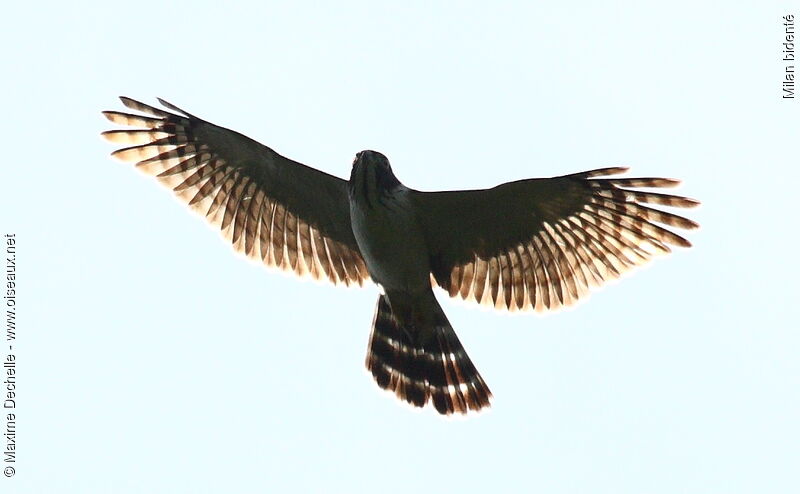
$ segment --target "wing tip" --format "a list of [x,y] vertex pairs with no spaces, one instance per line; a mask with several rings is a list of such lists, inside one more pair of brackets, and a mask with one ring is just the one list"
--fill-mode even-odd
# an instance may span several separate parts
[[658,178],[659,184],[657,187],[661,187],[670,188],[679,186],[682,182],[682,180],[673,178],[660,178],[659,180]]
[[169,109],[177,112],[187,117],[193,118],[197,118],[197,117],[162,98],[158,97],[156,99],[160,104]]
[[113,123],[119,123],[117,122],[118,114],[119,112],[114,111],[110,110],[104,110],[100,112],[107,120]]
[[116,143],[120,142],[118,138],[120,132],[116,131],[110,130],[108,131],[104,131],[100,134],[102,138],[109,142]]
[[123,104],[125,106],[132,109],[138,109],[137,106],[143,104],[138,101],[126,96],[118,96],[119,99]]
[[685,202],[684,206],[682,207],[689,208],[693,208],[698,206],[702,204],[702,202],[696,199],[691,198],[687,197],[682,198]]

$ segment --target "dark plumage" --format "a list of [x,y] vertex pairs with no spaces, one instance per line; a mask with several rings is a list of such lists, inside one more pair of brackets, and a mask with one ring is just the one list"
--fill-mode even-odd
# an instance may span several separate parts
[[387,158],[376,151],[361,151],[354,161],[349,182],[291,160],[239,133],[211,124],[159,99],[169,112],[123,97],[122,104],[145,115],[113,111],[102,112],[111,122],[136,128],[103,132],[110,141],[130,145],[112,154],[151,174],[222,231],[236,249],[271,266],[349,286],[370,279],[384,288],[376,310],[366,364],[379,385],[420,408],[430,401],[441,414],[482,409],[490,404],[491,393],[464,350],[432,291],[431,278],[451,295],[508,310],[554,310],[583,298],[590,289],[677,246],[690,247],[690,242],[667,228],[696,229],[694,221],[651,207],[646,204],[685,208],[696,206],[697,200],[639,189],[673,187],[679,182],[662,178],[608,178],[628,171],[617,166],[556,177],[522,180],[482,190],[435,192],[421,192],[405,187],[395,176]]

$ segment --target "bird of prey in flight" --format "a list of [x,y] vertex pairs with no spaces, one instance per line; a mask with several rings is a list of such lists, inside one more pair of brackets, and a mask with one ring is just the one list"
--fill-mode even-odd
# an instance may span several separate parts
[[441,415],[489,407],[492,394],[465,351],[433,293],[433,285],[440,285],[449,295],[508,310],[551,310],[574,303],[596,287],[676,246],[689,247],[691,243],[663,226],[694,229],[696,222],[645,204],[687,208],[699,203],[693,199],[642,189],[677,186],[678,180],[659,178],[620,178],[626,167],[603,168],[550,178],[520,180],[481,190],[424,192],[408,188],[397,179],[385,155],[375,151],[361,151],[355,157],[348,182],[292,160],[239,133],[207,122],[159,98],[166,111],[122,96],[122,103],[139,114],[116,111],[102,112],[111,122],[132,128],[103,132],[105,139],[128,146],[111,153],[154,176],[221,231],[235,249],[267,265],[339,284],[360,285],[369,280],[381,286],[365,363],[379,385],[419,408],[430,402]]

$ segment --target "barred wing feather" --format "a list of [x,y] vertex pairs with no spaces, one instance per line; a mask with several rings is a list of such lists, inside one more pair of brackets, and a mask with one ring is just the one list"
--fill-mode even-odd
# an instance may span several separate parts
[[136,166],[174,190],[177,196],[219,228],[235,249],[270,266],[337,283],[362,285],[368,274],[351,229],[346,181],[283,157],[271,149],[241,134],[212,124],[194,116],[161,99],[161,104],[176,114],[121,96],[125,106],[144,115],[113,111],[102,112],[113,123],[135,128],[103,132],[103,136],[111,142],[129,145],[111,154],[122,160],[136,162]]
[[660,225],[686,229],[697,228],[697,223],[675,214],[650,207],[646,203],[682,208],[694,207],[699,202],[685,197],[635,189],[672,187],[678,184],[676,180],[660,178],[602,178],[626,172],[627,168],[606,168],[552,178],[523,180],[483,190],[442,192],[415,192],[414,198],[420,210],[426,213],[420,217],[430,252],[433,275],[437,283],[452,295],[509,310],[549,310],[572,304],[586,295],[589,289],[647,262],[656,255],[670,252],[670,245],[688,247],[689,241]]

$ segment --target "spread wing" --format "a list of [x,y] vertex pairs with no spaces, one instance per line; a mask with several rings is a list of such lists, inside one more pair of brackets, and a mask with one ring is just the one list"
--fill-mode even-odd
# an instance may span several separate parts
[[683,197],[634,189],[670,187],[679,184],[676,180],[657,178],[600,178],[625,172],[627,168],[607,168],[553,178],[525,180],[503,184],[487,190],[437,192],[415,192],[414,196],[431,254],[432,273],[438,284],[450,294],[500,308],[548,310],[571,304],[585,295],[591,286],[598,286],[632,268],[645,263],[655,255],[670,252],[670,245],[687,247],[691,245],[687,240],[658,224],[687,229],[697,228],[697,223],[680,216],[643,205],[647,203],[676,207],[694,207],[697,201]]
[[165,111],[122,96],[124,106],[147,115],[138,115],[114,111],[102,112],[109,121],[135,129],[105,131],[102,136],[113,142],[130,145],[111,154],[121,160],[136,162],[136,166],[173,189],[177,196],[219,228],[235,249],[268,265],[317,278],[326,278],[334,283],[361,284],[369,276],[351,229],[346,181],[283,157],[271,149],[241,134],[206,122],[160,99],[161,104],[177,113]]

